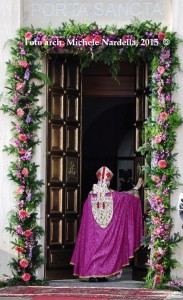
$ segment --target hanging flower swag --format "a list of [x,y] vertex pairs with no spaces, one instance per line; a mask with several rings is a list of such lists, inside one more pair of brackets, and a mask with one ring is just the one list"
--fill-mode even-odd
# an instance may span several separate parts
[[[79,24],[72,21],[63,24],[60,28],[53,30],[49,28],[45,29],[25,28],[19,29],[17,36],[11,43],[11,49],[12,59],[7,62],[8,72],[7,88],[9,92],[9,104],[0,106],[2,111],[12,116],[12,140],[9,146],[5,146],[5,151],[14,155],[15,160],[11,162],[8,176],[16,183],[17,187],[14,196],[16,203],[16,211],[11,213],[10,224],[7,229],[14,238],[12,243],[17,255],[10,263],[12,270],[13,276],[6,281],[8,285],[20,284],[37,284],[36,271],[44,262],[41,253],[41,247],[38,242],[44,230],[37,224],[37,215],[36,210],[43,197],[41,189],[43,182],[37,179],[37,166],[33,161],[33,155],[35,148],[40,142],[36,134],[42,120],[46,114],[39,105],[38,98],[44,85],[49,83],[49,79],[41,71],[41,57],[50,53],[80,55],[82,68],[86,67],[93,61],[102,61],[108,65],[114,78],[117,78],[119,61],[126,60],[136,62],[143,61],[149,64],[151,73],[149,85],[151,93],[149,101],[153,114],[144,123],[145,141],[140,150],[146,155],[146,164],[144,168],[147,177],[146,184],[148,188],[149,215],[148,221],[149,240],[148,244],[150,251],[146,281],[148,287],[163,288],[170,279],[170,268],[176,267],[176,262],[172,257],[173,249],[182,238],[177,234],[169,235],[173,225],[173,221],[170,215],[170,196],[176,188],[178,173],[174,165],[175,156],[172,152],[176,139],[175,129],[183,122],[177,106],[172,99],[172,94],[176,89],[174,78],[175,71],[179,66],[179,60],[176,54],[176,50],[179,42],[174,33],[168,31],[159,24],[147,21],[142,23],[137,22],[118,29],[114,26],[102,28],[95,23],[89,24]],[[39,84],[35,83],[35,79],[39,79],[43,82]]]

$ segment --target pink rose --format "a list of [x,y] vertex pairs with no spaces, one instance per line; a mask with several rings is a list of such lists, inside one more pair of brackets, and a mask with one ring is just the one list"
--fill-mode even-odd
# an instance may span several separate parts
[[93,39],[93,36],[91,35],[86,36],[84,39],[84,41],[87,45],[87,43],[91,43]]
[[159,275],[155,275],[154,280],[155,285],[160,283],[161,281],[161,276]]
[[127,35],[123,35],[122,40],[124,42],[126,42],[128,38],[128,36]]
[[24,83],[22,82],[18,82],[16,85],[16,90],[19,91],[23,89],[24,87]]
[[21,259],[19,263],[22,268],[24,268],[28,267],[29,263],[26,259]]
[[158,35],[158,40],[162,41],[166,36],[166,34],[162,32],[159,32]]
[[27,40],[31,40],[33,36],[34,35],[30,32],[26,32],[24,35],[25,39]]
[[43,45],[48,41],[46,35],[44,35],[41,40],[41,41]]
[[157,183],[161,181],[161,180],[158,176],[154,176],[153,175],[152,180]]
[[164,169],[165,167],[166,169],[167,163],[165,160],[160,160],[159,162],[158,160],[158,165],[159,167]]
[[154,251],[154,255],[157,256],[161,255],[160,254],[158,250],[156,251]]
[[154,230],[154,234],[157,235],[158,235],[162,232],[161,231],[159,228],[155,228]]
[[29,172],[28,168],[24,167],[22,170],[22,174],[26,177],[28,177],[29,173]]
[[102,39],[101,35],[96,35],[94,38],[94,42],[96,43],[100,43],[102,40]]
[[61,40],[59,41],[58,42],[58,47],[60,48],[64,48],[65,46],[65,41]]
[[159,114],[159,118],[162,120],[167,120],[168,118],[168,114],[165,112],[163,112]]
[[22,276],[22,280],[26,282],[30,280],[31,276],[29,273],[24,273]]
[[25,68],[29,65],[28,64],[27,61],[23,60],[21,61],[19,61],[19,66],[21,66]]
[[25,113],[23,109],[19,108],[17,110],[17,115],[19,116],[23,116]]
[[32,231],[31,230],[28,230],[24,231],[23,235],[26,237],[30,237],[32,235]]
[[155,136],[154,141],[155,144],[157,144],[161,142],[161,136]]
[[23,188],[22,186],[17,189],[17,194],[22,195],[24,192],[24,186]]
[[156,264],[155,267],[159,272],[162,272],[163,270],[163,266],[160,264]]
[[24,141],[28,140],[27,139],[27,138],[26,134],[19,134],[19,140]]
[[165,70],[165,67],[161,66],[160,65],[157,69],[160,74],[163,74]]
[[19,154],[24,155],[26,151],[24,149],[20,149],[19,152]]
[[152,220],[153,224],[160,224],[161,222],[159,218],[154,216],[152,216]]
[[24,249],[22,247],[18,246],[16,246],[15,249],[18,253],[23,253],[24,251]]
[[21,210],[20,209],[19,214],[20,219],[23,219],[27,217],[28,215],[27,211],[23,210]]
[[155,196],[154,199],[156,202],[162,202],[163,200],[163,198],[159,196]]

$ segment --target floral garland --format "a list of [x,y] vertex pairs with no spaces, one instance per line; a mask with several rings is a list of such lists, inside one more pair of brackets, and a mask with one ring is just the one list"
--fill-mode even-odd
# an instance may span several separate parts
[[[170,205],[170,196],[176,188],[179,183],[174,179],[179,176],[178,171],[173,165],[176,154],[171,154],[176,140],[175,129],[182,124],[182,119],[177,106],[172,100],[172,93],[176,87],[174,79],[174,74],[175,66],[178,62],[176,58],[172,55],[172,48],[162,48],[158,60],[155,56],[152,66],[152,79],[151,83],[152,97],[151,104],[153,111],[152,116],[145,122],[146,142],[140,149],[142,153],[146,153],[147,164],[143,167],[148,176],[147,181],[149,188],[149,192],[147,197],[150,206],[148,223],[149,233],[149,238],[148,243],[150,251],[150,257],[148,261],[149,268],[146,280],[148,287],[163,287],[170,279],[169,268],[175,268],[177,262],[171,256],[176,245],[183,239],[178,233],[171,237],[170,233],[173,226],[173,220],[170,215],[171,210],[173,209]],[[172,287],[176,283],[172,281],[173,282]]]
[[6,113],[13,117],[12,126],[12,134],[13,138],[9,147],[5,146],[4,150],[15,156],[15,161],[11,162],[8,175],[10,179],[16,183],[17,187],[14,196],[16,203],[17,210],[12,212],[10,219],[10,225],[7,229],[16,239],[12,242],[18,257],[10,262],[10,266],[13,270],[13,277],[8,279],[9,284],[16,284],[17,282],[32,283],[36,281],[35,274],[36,269],[42,265],[44,261],[41,255],[41,248],[38,242],[43,233],[43,229],[37,225],[37,216],[36,209],[42,200],[43,194],[41,191],[42,181],[37,179],[37,170],[38,166],[32,161],[33,154],[36,146],[40,141],[36,137],[36,132],[40,125],[40,121],[45,115],[40,106],[36,106],[37,98],[43,85],[37,86],[32,82],[32,78],[39,78],[38,66],[35,64],[36,54],[36,50],[29,52],[19,50],[24,44],[16,41],[15,45],[11,49],[13,61],[7,63],[9,76],[7,83],[10,101],[9,105],[2,105],[1,109]]
[[[125,59],[132,61],[144,60],[151,65],[152,79],[150,88],[152,93],[151,102],[153,110],[153,118],[149,118],[145,123],[145,131],[146,141],[141,148],[142,153],[146,153],[147,163],[145,167],[148,188],[150,192],[148,197],[150,205],[149,220],[150,253],[148,273],[146,280],[148,287],[162,287],[170,280],[169,272],[170,268],[175,266],[175,262],[171,257],[173,248],[181,239],[177,233],[172,239],[170,232],[173,222],[170,216],[170,208],[169,198],[172,192],[176,187],[176,173],[173,163],[174,157],[171,152],[175,143],[175,130],[182,122],[177,106],[172,100],[172,93],[176,87],[174,80],[174,73],[179,64],[176,54],[176,50],[178,43],[174,33],[169,32],[158,24],[147,21],[142,23],[136,23],[118,29],[114,26],[101,28],[95,23],[89,24],[65,23],[59,28],[55,30],[47,29],[21,28],[11,47],[12,60],[7,63],[8,69],[8,76],[7,87],[9,91],[9,105],[2,105],[1,109],[12,117],[12,132],[13,138],[9,147],[5,146],[5,151],[15,156],[15,160],[10,164],[9,177],[18,185],[14,195],[16,202],[17,210],[12,213],[8,229],[14,238],[13,245],[18,255],[9,263],[14,275],[8,280],[8,284],[34,284],[37,280],[35,275],[36,269],[44,263],[41,254],[41,248],[37,241],[43,233],[42,227],[38,226],[36,209],[42,200],[43,195],[41,191],[42,181],[38,180],[36,174],[38,166],[32,160],[34,149],[40,142],[36,136],[37,131],[45,114],[42,109],[37,103],[41,88],[49,81],[45,75],[40,72],[40,64],[37,60],[44,54],[54,52],[67,54],[68,52],[81,57],[81,64],[84,68],[93,61],[102,61],[109,65],[113,76],[117,78],[119,61]],[[34,78],[42,80],[43,84],[38,85],[34,83]]]

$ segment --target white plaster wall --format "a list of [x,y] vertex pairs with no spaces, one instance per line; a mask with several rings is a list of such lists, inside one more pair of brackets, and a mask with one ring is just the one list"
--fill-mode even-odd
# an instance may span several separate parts
[[[182,185],[181,187],[180,185],[171,198],[171,202],[172,206],[176,206],[177,208],[179,194],[183,191],[183,125],[178,128],[177,133],[177,140],[174,152],[178,154],[176,160],[176,165],[179,170],[180,176],[179,181]],[[177,33],[177,37],[183,39],[183,20],[182,16],[183,8],[183,0],[172,0],[172,30]],[[183,281],[183,243],[180,243],[178,248],[176,248],[174,257],[176,258],[179,263],[179,266],[171,272],[173,277],[176,279]],[[179,87],[178,91],[174,94],[173,98],[175,102],[179,104],[180,110],[183,117],[183,71],[178,71],[176,75],[176,81]],[[183,220],[181,220],[178,214],[177,210],[172,213],[174,220],[175,225],[172,234],[175,232],[179,232],[182,237],[183,235]],[[181,70],[183,70],[183,43],[180,43],[178,50],[178,55],[181,61]]]
[[148,20],[152,20],[156,22],[161,22],[164,26],[169,26],[171,10],[171,0],[105,0],[33,0],[23,0],[23,14],[24,16],[23,21],[25,26],[29,26],[32,24],[37,27],[44,27],[46,26],[57,27],[61,26],[62,22],[68,22],[69,19],[78,21],[84,23],[91,23],[95,21],[98,25],[104,26],[108,24],[116,24],[118,27],[132,22],[136,18],[142,21]]
[[[13,192],[13,183],[10,182],[7,177],[9,162],[11,161],[11,157],[8,157],[6,153],[2,151],[4,145],[8,145],[11,137],[10,128],[11,130],[10,118],[0,112],[0,175],[0,241],[0,278],[2,278],[3,274],[10,274],[9,268],[7,266],[11,256],[13,254],[12,247],[10,242],[11,238],[9,233],[6,232],[5,228],[8,224],[8,214],[10,210],[14,207]],[[10,60],[10,49],[8,45],[4,46],[7,40],[15,37],[16,29],[20,27],[21,20],[20,11],[20,0],[13,1],[11,0],[0,0],[0,10],[1,14],[0,23],[0,51],[1,55],[0,64],[0,90],[3,94],[2,99],[5,104],[7,101],[6,92],[4,88],[5,82],[6,66],[5,61]],[[0,105],[3,104],[1,100]]]

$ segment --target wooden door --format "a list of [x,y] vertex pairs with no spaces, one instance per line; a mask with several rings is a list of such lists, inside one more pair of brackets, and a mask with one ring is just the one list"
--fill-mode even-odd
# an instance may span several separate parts
[[81,83],[79,61],[77,57],[70,56],[66,57],[62,55],[50,55],[48,58],[48,75],[52,81],[52,85],[48,92],[48,102],[47,107],[50,114],[48,118],[47,130],[48,134],[47,149],[47,201],[46,222],[47,250],[46,277],[49,279],[54,279],[69,278],[72,274],[72,266],[70,266],[70,261],[77,235],[80,215],[80,208],[81,156],[80,133],[81,128],[80,124],[81,108]]
[[[149,114],[149,106],[148,102],[149,98],[149,68],[148,64],[141,63],[136,66],[136,111],[135,134],[135,148],[134,161],[135,181],[137,182],[138,178],[142,175],[142,167],[145,163],[145,158],[138,150],[141,145],[142,147],[143,141],[142,136],[143,124]],[[133,267],[133,279],[139,280],[143,280],[146,274],[147,270],[146,265],[148,253],[148,249],[145,247],[141,247],[135,254],[134,258]],[[144,232],[144,237],[146,234],[146,210],[147,204],[145,198],[146,189],[143,185],[139,190],[142,203],[143,222]]]

